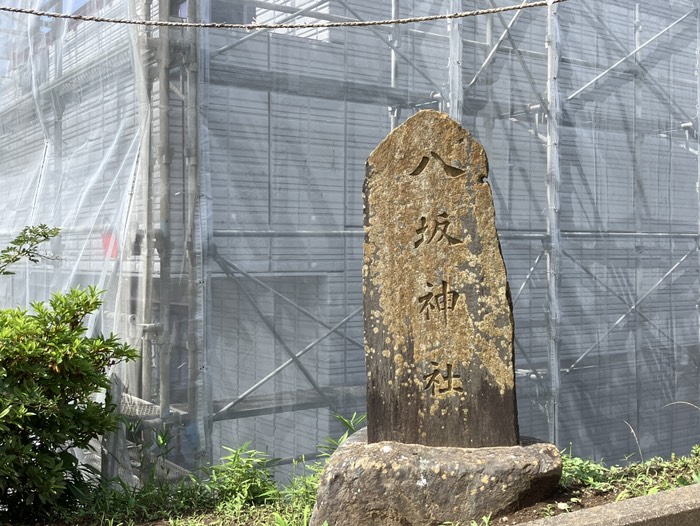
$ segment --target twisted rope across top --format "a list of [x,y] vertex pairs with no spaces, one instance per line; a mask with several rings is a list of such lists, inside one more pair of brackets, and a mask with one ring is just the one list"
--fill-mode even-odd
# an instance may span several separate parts
[[237,23],[184,22],[154,20],[120,19],[106,17],[76,14],[59,13],[32,9],[6,6],[0,6],[0,12],[18,13],[44,17],[91,22],[146,26],[178,27],[257,30],[327,28],[354,27],[364,27],[399,24],[406,24],[431,21],[464,18],[546,6],[564,2],[569,0],[540,0],[533,2],[488,9],[452,13],[441,15],[435,15],[387,20],[365,21],[349,21],[337,22],[264,24],[256,23],[245,24]]

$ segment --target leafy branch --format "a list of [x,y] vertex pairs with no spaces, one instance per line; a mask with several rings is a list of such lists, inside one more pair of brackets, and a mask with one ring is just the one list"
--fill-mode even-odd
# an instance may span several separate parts
[[7,270],[9,266],[21,260],[26,259],[33,263],[37,263],[42,259],[55,259],[55,256],[45,254],[39,251],[39,245],[49,240],[54,237],[58,236],[60,229],[55,227],[51,228],[44,224],[34,226],[26,226],[15,239],[11,241],[7,247],[0,252],[0,275],[8,275],[15,274],[11,271]]

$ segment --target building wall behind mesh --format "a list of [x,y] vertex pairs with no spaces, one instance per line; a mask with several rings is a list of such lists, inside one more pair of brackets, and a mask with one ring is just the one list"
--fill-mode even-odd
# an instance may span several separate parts
[[[84,23],[68,23],[61,37],[18,20],[0,86],[0,155],[7,198],[1,228],[5,240],[25,224],[45,222],[65,228],[54,248],[63,259],[19,271],[0,288],[5,306],[45,298],[50,290],[95,283],[108,291],[106,306],[93,328],[113,329],[142,351],[152,349],[149,391],[137,364],[123,373],[133,396],[158,404],[162,338],[146,329],[164,318],[159,289],[160,251],[148,262],[139,231],[153,242],[160,225],[160,140],[167,135],[171,153],[170,224],[173,281],[169,308],[170,384],[172,406],[186,412],[194,385],[206,386],[212,397],[201,397],[196,422],[177,423],[177,462],[188,464],[208,433],[214,460],[228,447],[248,442],[278,458],[312,453],[327,435],[343,432],[331,412],[362,412],[364,378],[361,300],[362,214],[361,190],[365,159],[392,127],[423,107],[447,109],[449,72],[458,58],[464,93],[462,122],[486,147],[501,239],[515,305],[517,390],[522,433],[545,438],[556,427],[561,448],[571,444],[575,453],[615,462],[637,452],[636,437],[645,456],[687,451],[694,442],[700,413],[679,401],[698,404],[698,256],[697,15],[691,1],[641,2],[637,27],[634,2],[568,2],[557,7],[560,113],[547,114],[547,8],[462,20],[462,56],[451,56],[447,22],[424,22],[393,28],[263,32],[257,35],[241,30],[199,30],[197,104],[189,108],[180,60],[186,32],[174,29],[168,108],[158,99],[157,48],[134,29]],[[561,249],[553,253],[548,235],[547,124],[554,118],[559,124],[559,206]],[[192,270],[187,264],[187,175],[192,157],[197,159],[197,242],[205,247],[204,263]],[[318,8],[324,15],[378,19],[391,17],[389,2],[333,1]],[[251,10],[277,21],[284,15],[219,0],[199,3],[198,14],[203,20],[231,13],[248,20]],[[400,2],[401,17],[446,12],[443,2]],[[552,346],[548,326],[552,281],[558,278],[559,338]],[[87,8],[113,17],[133,16],[121,2],[88,2]],[[197,115],[198,152],[186,151],[192,111]],[[192,285],[205,283],[207,306],[189,301]],[[397,69],[392,82],[390,40],[400,41]],[[138,79],[143,64],[152,89],[147,102]],[[105,234],[114,234],[120,244],[116,257],[103,245]],[[559,277],[547,272],[549,255],[561,259]],[[200,369],[189,367],[193,349],[205,356]],[[473,79],[500,39],[493,61]],[[170,116],[170,130],[159,129],[162,111]],[[471,2],[463,8],[490,7],[490,2]],[[560,369],[560,384],[553,384],[552,366]],[[630,51],[653,38],[634,59]],[[150,42],[158,42],[159,31],[150,29]],[[184,15],[187,6],[178,5],[172,15]],[[55,130],[59,114],[62,128],[59,142]],[[502,30],[516,16],[508,36]],[[55,68],[60,54],[63,74]]]

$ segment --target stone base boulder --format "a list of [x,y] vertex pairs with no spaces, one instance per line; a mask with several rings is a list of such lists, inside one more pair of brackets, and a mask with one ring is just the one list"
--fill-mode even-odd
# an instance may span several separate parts
[[511,447],[469,448],[436,447],[392,442],[366,443],[366,433],[358,432],[335,452],[328,461],[320,480],[317,502],[309,526],[322,526],[325,520],[329,526],[435,526],[445,522],[469,523],[489,514],[493,517],[544,498],[550,494],[560,479],[562,466],[559,452],[553,444],[541,443]]

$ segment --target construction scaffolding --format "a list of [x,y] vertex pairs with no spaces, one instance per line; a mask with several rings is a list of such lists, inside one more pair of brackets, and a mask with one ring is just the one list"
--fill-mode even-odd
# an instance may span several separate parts
[[[421,108],[440,109],[464,124],[487,149],[499,230],[515,308],[517,388],[521,433],[551,440],[579,454],[615,463],[641,451],[645,456],[687,452],[696,441],[700,412],[683,401],[700,406],[700,160],[700,20],[698,0],[640,1],[571,0],[559,4],[481,16],[366,27],[328,27],[257,30],[121,25],[0,12],[0,153],[6,197],[0,227],[5,242],[27,224],[47,223],[63,230],[51,248],[61,259],[24,267],[0,283],[2,304],[9,306],[47,298],[51,291],[94,284],[105,290],[105,306],[89,323],[91,330],[117,333],[141,352],[141,360],[116,371],[125,389],[123,410],[142,421],[144,430],[166,429],[174,438],[168,461],[188,469],[218,460],[226,447],[245,443],[282,459],[313,456],[316,446],[341,430],[332,413],[364,412],[364,372],[361,283],[363,237],[361,191],[366,157],[389,131]],[[505,6],[510,1],[320,0],[32,0],[34,10],[160,21],[262,23],[385,20]]]

